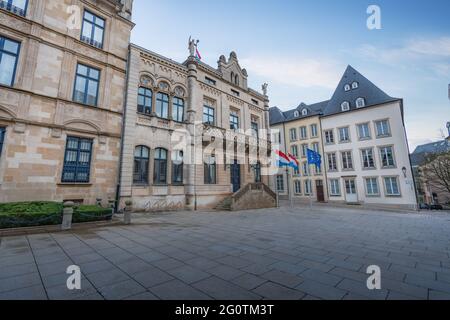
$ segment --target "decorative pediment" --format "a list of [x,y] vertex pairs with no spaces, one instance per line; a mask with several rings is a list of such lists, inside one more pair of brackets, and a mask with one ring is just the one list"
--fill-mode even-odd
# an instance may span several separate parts
[[218,65],[218,69],[220,73],[222,73],[224,79],[229,82],[236,86],[238,86],[247,91],[247,79],[248,75],[246,69],[242,69],[239,64],[237,56],[233,50],[230,54],[228,61],[226,59],[223,55],[219,58]]
[[12,120],[16,118],[16,116],[15,112],[11,110],[4,106],[0,105],[0,118],[6,119],[10,119]]
[[71,129],[89,132],[94,132],[98,135],[101,131],[101,128],[94,123],[90,121],[79,119],[74,119],[64,123],[65,128],[67,129]]

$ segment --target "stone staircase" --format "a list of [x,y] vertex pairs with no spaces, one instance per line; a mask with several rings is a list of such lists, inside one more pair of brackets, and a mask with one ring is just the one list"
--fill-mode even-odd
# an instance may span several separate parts
[[240,190],[229,197],[226,198],[221,202],[217,205],[216,210],[223,211],[227,211],[248,210],[252,209],[275,208],[277,205],[277,195],[266,185],[262,183],[251,183],[240,189]]
[[232,211],[232,207],[231,209],[232,203],[232,196],[230,196],[226,198],[217,205],[215,209],[219,211]]

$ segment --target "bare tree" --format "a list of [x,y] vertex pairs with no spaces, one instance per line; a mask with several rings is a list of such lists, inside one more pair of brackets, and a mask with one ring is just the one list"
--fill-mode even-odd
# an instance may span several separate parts
[[437,154],[426,157],[426,161],[423,167],[423,172],[426,178],[438,191],[450,193],[450,152],[446,152],[448,153]]

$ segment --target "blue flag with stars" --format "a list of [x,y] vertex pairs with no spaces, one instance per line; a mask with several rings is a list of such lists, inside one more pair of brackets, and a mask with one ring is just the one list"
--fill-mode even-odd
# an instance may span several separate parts
[[307,149],[307,154],[308,164],[311,165],[316,165],[316,167],[320,168],[322,163],[322,158],[320,154],[319,153],[309,149]]

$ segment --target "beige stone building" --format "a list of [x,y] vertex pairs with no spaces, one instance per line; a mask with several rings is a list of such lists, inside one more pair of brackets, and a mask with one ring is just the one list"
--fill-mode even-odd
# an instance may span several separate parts
[[131,1],[107,0],[27,0],[21,1],[1,1],[0,12],[0,152],[0,202],[43,200],[75,200],[93,204],[98,197],[105,201],[115,198],[118,181],[118,170],[120,156],[127,55],[131,29]]
[[278,172],[274,177],[274,183],[275,189],[283,199],[290,196],[296,200],[322,202],[328,201],[328,194],[326,186],[326,179],[323,167],[319,167],[312,165],[308,165],[307,158],[307,150],[309,149],[324,155],[322,140],[322,134],[320,117],[324,103],[309,105],[302,103],[297,108],[284,112],[275,107],[270,110],[271,122],[271,128],[279,132],[273,134],[283,153],[293,155],[299,162],[299,170],[280,168]]
[[[269,178],[262,174],[262,168],[267,162],[267,132],[262,131],[268,128],[268,99],[264,85],[264,95],[247,86],[247,71],[240,67],[236,54],[232,52],[228,59],[220,56],[217,69],[207,65],[195,58],[196,41],[190,41],[190,55],[185,62],[179,63],[135,45],[130,46],[129,72],[123,145],[123,154],[120,185],[121,207],[128,200],[132,200],[134,209],[151,211],[176,209],[213,208],[222,200],[250,183],[261,182],[268,184]],[[227,145],[221,137],[229,135],[231,143]],[[227,154],[224,150],[232,150]]]

